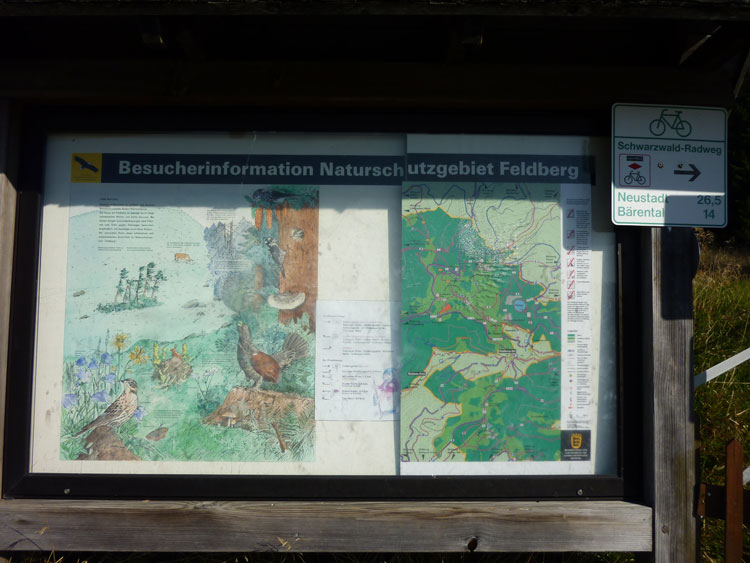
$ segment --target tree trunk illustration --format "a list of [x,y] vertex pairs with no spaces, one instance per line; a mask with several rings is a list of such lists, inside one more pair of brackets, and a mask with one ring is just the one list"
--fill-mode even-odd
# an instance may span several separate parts
[[264,283],[264,274],[263,267],[259,265],[256,265],[254,275],[254,288],[256,292],[254,297],[253,306],[257,310],[264,301],[262,294],[259,292],[262,290]]
[[305,302],[294,310],[279,310],[279,322],[286,324],[291,320],[298,319],[305,313],[309,315],[311,332],[315,330],[315,306],[317,299],[318,229],[318,208],[305,206],[300,209],[293,209],[288,202],[275,208],[279,229],[279,246],[286,254],[284,262],[285,276],[279,275],[279,293],[305,293]]
[[277,438],[281,452],[287,451],[288,446],[280,430],[278,423],[286,414],[293,413],[298,417],[303,413],[314,408],[314,400],[291,393],[282,393],[275,391],[261,390],[253,388],[235,387],[229,393],[222,404],[214,412],[203,419],[204,424],[246,429],[256,428],[273,434]]

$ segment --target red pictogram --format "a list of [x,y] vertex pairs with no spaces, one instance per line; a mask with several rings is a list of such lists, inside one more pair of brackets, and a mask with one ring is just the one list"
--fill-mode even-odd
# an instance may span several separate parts
[[619,163],[618,182],[619,187],[649,187],[651,184],[650,155],[620,153],[618,159]]

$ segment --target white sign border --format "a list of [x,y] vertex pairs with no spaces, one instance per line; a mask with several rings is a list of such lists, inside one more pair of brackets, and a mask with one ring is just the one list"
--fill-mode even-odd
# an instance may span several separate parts
[[[728,220],[727,206],[728,190],[728,114],[726,108],[715,106],[699,106],[666,104],[613,103],[611,111],[611,161],[610,173],[611,195],[611,221],[614,226],[666,227],[692,227],[715,228],[726,228]],[[724,220],[722,224],[705,224],[664,222],[658,224],[621,221],[616,220],[615,213],[615,200],[616,190],[624,188],[617,188],[615,182],[616,166],[615,141],[617,137],[615,133],[615,111],[617,107],[664,107],[697,110],[710,110],[721,111],[724,116],[724,131],[725,137],[724,141],[723,200],[723,212]],[[660,190],[664,191],[679,191],[677,190]]]

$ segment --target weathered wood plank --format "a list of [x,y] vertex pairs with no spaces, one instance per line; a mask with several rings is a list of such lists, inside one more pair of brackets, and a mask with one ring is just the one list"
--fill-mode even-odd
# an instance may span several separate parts
[[694,235],[690,228],[654,228],[643,230],[642,253],[644,262],[643,303],[644,395],[644,443],[646,466],[644,485],[646,500],[654,509],[654,541],[653,560],[660,562],[695,562],[697,553],[697,522],[693,515],[695,481],[695,434],[692,407],[692,290]]
[[[13,129],[11,125],[11,108],[8,102],[0,100],[0,452],[3,452],[8,345],[9,329],[11,283],[13,259],[13,247],[16,205],[16,191],[12,185],[10,180],[14,150],[10,147],[13,137]],[[2,479],[2,467],[0,463],[0,483]]]
[[651,547],[651,510],[643,506],[616,501],[536,502],[398,502],[354,502],[350,503],[310,502],[67,501],[12,500],[0,502],[0,550],[196,551],[405,552],[466,551],[470,538],[477,538],[476,551],[648,551]]
[[[608,111],[614,99],[624,102],[643,100],[643,84],[648,84],[648,100],[668,100],[673,104],[730,106],[733,102],[734,77],[718,71],[641,67],[537,65],[466,64],[462,65],[418,64],[399,62],[204,62],[168,61],[81,61],[33,62],[0,62],[0,96],[51,103],[194,104],[253,105],[275,107],[312,106],[342,108],[354,107],[445,108],[532,108],[539,112],[550,108],[584,111]],[[622,81],[622,76],[637,76],[637,81]]]

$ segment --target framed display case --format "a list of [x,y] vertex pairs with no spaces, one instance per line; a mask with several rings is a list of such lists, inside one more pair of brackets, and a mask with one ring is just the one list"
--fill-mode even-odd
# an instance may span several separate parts
[[15,343],[10,363],[9,402],[4,479],[6,496],[148,498],[340,499],[624,498],[629,447],[641,426],[621,424],[622,405],[639,389],[636,380],[623,392],[618,347],[622,348],[622,296],[628,292],[618,280],[617,235],[608,223],[608,142],[588,119],[564,130],[550,118],[523,121],[468,118],[439,130],[416,119],[320,120],[307,116],[251,117],[231,123],[202,119],[199,127],[127,123],[120,114],[106,120],[43,112],[25,131],[11,322]]

